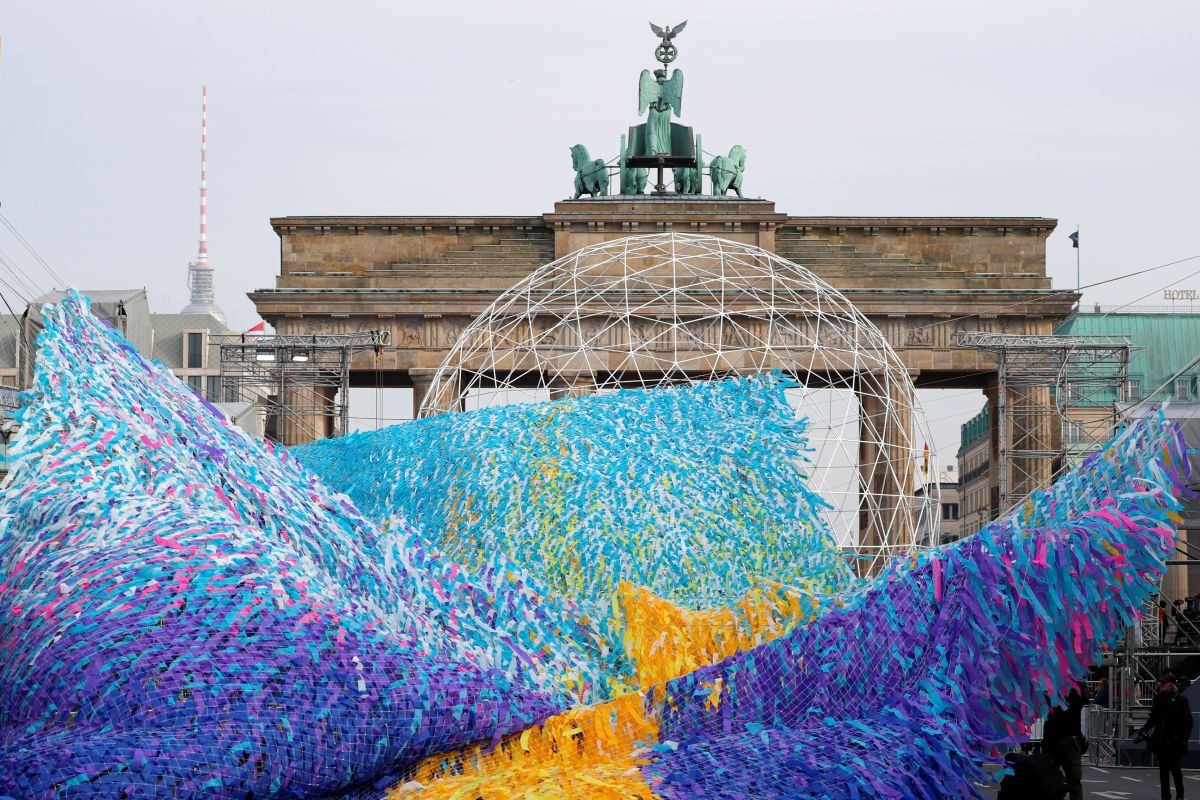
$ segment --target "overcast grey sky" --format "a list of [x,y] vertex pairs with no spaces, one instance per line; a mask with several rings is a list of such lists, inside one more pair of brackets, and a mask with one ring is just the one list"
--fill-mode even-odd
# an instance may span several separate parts
[[[703,134],[706,149],[723,152],[737,142],[749,150],[745,189],[792,214],[907,215],[1044,215],[1061,221],[1048,243],[1050,271],[1059,287],[1074,285],[1075,261],[1066,233],[1082,226],[1084,283],[1200,253],[1200,109],[1200,4],[1193,2],[920,1],[571,3],[231,2],[4,2],[0,7],[0,198],[4,212],[65,279],[81,287],[148,286],[155,311],[177,311],[186,301],[185,270],[196,249],[200,85],[209,84],[210,251],[220,303],[238,328],[257,321],[245,292],[273,284],[279,248],[267,218],[287,214],[542,213],[572,188],[569,145],[584,142],[595,156],[612,157],[622,130],[635,119],[637,74],[654,63],[648,21],[690,24],[677,41],[687,81],[683,119]],[[1087,292],[1086,302],[1125,302],[1177,279],[1181,288],[1200,288],[1200,261]],[[46,286],[51,283],[5,231],[0,248]]]

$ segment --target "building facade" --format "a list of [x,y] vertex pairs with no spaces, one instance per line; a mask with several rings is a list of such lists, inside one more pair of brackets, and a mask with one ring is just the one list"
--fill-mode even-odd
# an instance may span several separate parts
[[150,314],[152,334],[151,357],[165,364],[194,391],[214,403],[224,402],[220,382],[219,347],[211,341],[210,336],[230,332],[215,315],[186,313],[170,314]]
[[998,516],[999,491],[994,461],[994,438],[995,422],[993,418],[991,403],[986,403],[983,409],[962,426],[960,434],[960,447],[957,454],[959,510],[958,524],[960,536],[968,536],[977,532],[987,523]]
[[[1072,315],[1055,329],[1055,334],[1094,336],[1126,336],[1134,348],[1128,366],[1128,378],[1124,392],[1112,391],[1102,398],[1100,405],[1111,407],[1118,403],[1137,403],[1189,402],[1200,400],[1200,364],[1192,363],[1200,354],[1200,312],[1142,312],[1135,308],[1128,311],[1106,312],[1102,309]],[[1080,422],[1085,425],[1089,421],[1081,414]]]
[[[1191,447],[1200,447],[1200,386],[1200,313],[1096,308],[1092,311],[1074,314],[1054,328],[1055,335],[1127,338],[1131,346],[1125,385],[1094,391],[1089,397],[1068,383],[1063,390],[1068,395],[1055,400],[1063,411],[1051,445],[1066,461],[1067,469],[1113,435],[1127,419],[1148,413],[1169,400],[1168,416],[1180,421]],[[971,535],[999,515],[997,453],[992,445],[997,420],[990,403],[962,427],[958,457],[963,535]],[[1163,592],[1172,599],[1184,597],[1200,586],[1200,566],[1181,562],[1200,559],[1200,510],[1194,502],[1186,507],[1180,531],[1180,551],[1164,582]]]
[[[1134,348],[1130,356],[1127,381],[1123,391],[1111,390],[1095,408],[1072,409],[1063,423],[1062,435],[1068,456],[1076,460],[1086,454],[1072,450],[1072,440],[1110,437],[1125,419],[1151,413],[1166,402],[1169,406],[1166,413],[1181,425],[1191,447],[1200,447],[1200,340],[1200,312],[1144,311],[1134,308],[1107,311],[1099,308],[1072,316],[1055,330],[1059,334],[1127,337]],[[1162,592],[1170,601],[1193,595],[1200,586],[1200,565],[1185,562],[1200,560],[1200,511],[1194,501],[1185,507],[1174,561],[1163,581]]]
[[[957,464],[948,464],[941,468],[936,481],[931,481],[924,486],[918,488],[916,493],[918,513],[918,542],[926,546],[934,546],[956,541],[962,537],[961,502]],[[929,498],[929,502],[922,502],[925,498]],[[932,491],[936,485],[938,492]]]

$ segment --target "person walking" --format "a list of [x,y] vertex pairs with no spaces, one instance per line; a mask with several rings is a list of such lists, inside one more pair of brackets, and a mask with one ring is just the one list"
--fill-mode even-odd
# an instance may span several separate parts
[[1084,749],[1085,738],[1082,731],[1081,715],[1087,699],[1082,689],[1073,689],[1066,698],[1064,706],[1053,708],[1048,716],[1043,729],[1043,749],[1056,763],[1065,776],[1070,800],[1083,800],[1081,759]]
[[1160,678],[1160,688],[1152,702],[1150,717],[1134,739],[1139,742],[1149,739],[1149,750],[1157,755],[1159,766],[1161,796],[1163,800],[1171,800],[1170,785],[1173,778],[1177,800],[1184,798],[1184,786],[1181,766],[1193,725],[1192,714],[1188,700],[1178,692],[1178,682],[1174,675],[1167,673]]

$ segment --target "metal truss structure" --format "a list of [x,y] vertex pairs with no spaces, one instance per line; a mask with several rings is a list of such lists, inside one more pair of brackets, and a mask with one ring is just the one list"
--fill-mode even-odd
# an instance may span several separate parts
[[425,416],[514,399],[542,399],[631,388],[646,388],[759,374],[778,369],[798,380],[800,388],[788,391],[791,403],[808,421],[813,486],[835,506],[833,525],[843,545],[856,550],[868,570],[920,545],[914,524],[918,503],[939,503],[936,490],[922,493],[923,441],[931,441],[908,371],[881,331],[846,298],[808,270],[760,248],[710,236],[669,232],[629,237],[591,245],[537,269],[500,297],[465,330],[434,376],[420,412]]
[[269,438],[284,445],[344,435],[349,427],[349,368],[356,354],[373,350],[377,356],[390,341],[388,331],[365,331],[360,333],[262,336],[239,334],[215,334],[209,338],[220,349],[220,378],[223,401],[253,403],[266,411],[266,433]]
[[1116,422],[1115,404],[1124,394],[1131,351],[1135,350],[1126,336],[1019,335],[961,330],[956,343],[988,352],[996,359],[999,374],[997,387],[999,511],[1004,511],[1036,489],[1050,483],[1088,453],[1098,448],[1112,435]]

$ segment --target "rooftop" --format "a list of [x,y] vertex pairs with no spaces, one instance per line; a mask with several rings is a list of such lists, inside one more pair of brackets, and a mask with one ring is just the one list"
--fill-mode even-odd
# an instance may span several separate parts
[[[1151,392],[1189,363],[1200,351],[1200,313],[1156,313],[1127,310],[1120,313],[1077,313],[1059,325],[1054,333],[1084,336],[1127,336],[1132,344],[1139,347],[1131,354],[1128,369],[1128,379],[1140,381],[1141,392]],[[1200,374],[1200,365],[1187,375]]]

